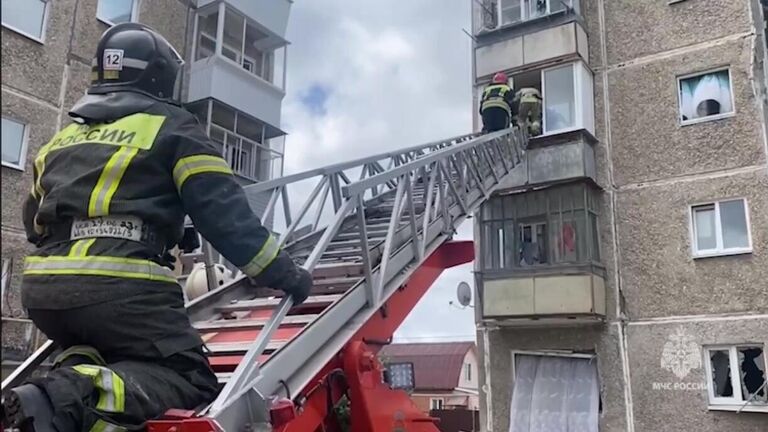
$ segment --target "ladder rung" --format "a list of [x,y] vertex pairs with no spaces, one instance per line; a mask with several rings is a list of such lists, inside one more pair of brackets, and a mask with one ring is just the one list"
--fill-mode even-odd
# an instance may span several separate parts
[[[207,355],[236,355],[245,354],[252,345],[252,341],[246,342],[213,343],[206,344],[206,348],[211,352]],[[282,340],[273,340],[268,343],[265,352],[272,352],[283,346],[288,341]]]
[[215,374],[218,380],[219,385],[220,384],[226,384],[231,377],[233,373],[231,372],[217,372]]
[[[281,298],[276,297],[274,298],[262,298],[251,300],[237,301],[236,303],[220,306],[216,309],[220,312],[227,312],[246,311],[272,308],[280,303]],[[318,296],[312,296],[306,299],[304,303],[293,307],[293,310],[308,308],[326,305],[330,305],[341,297],[341,295],[320,295]],[[316,282],[314,286],[319,286]],[[358,279],[352,279],[354,282]],[[351,286],[351,282],[350,284],[346,286]]]
[[322,262],[317,265],[313,271],[313,275],[315,278],[315,284],[319,283],[317,278],[345,278],[356,277],[356,279],[363,276],[363,263],[357,263],[342,262],[324,263]]
[[[218,320],[194,323],[194,327],[200,331],[213,332],[252,330],[260,329],[269,322],[269,318],[261,319],[248,319]],[[311,315],[290,315],[285,317],[281,324],[285,326],[292,326],[308,324],[314,320],[319,315],[313,314]]]

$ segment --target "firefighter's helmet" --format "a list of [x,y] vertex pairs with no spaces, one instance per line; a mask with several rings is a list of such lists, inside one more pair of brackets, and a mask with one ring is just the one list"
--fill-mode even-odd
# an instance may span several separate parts
[[141,93],[159,100],[171,102],[178,101],[178,80],[184,61],[174,47],[160,34],[148,26],[137,23],[121,23],[110,28],[102,36],[98,44],[96,55],[92,63],[92,78],[88,94],[101,94],[124,91]]
[[508,80],[508,79],[507,75],[503,72],[497,72],[493,77],[492,82],[495,84],[507,84]]

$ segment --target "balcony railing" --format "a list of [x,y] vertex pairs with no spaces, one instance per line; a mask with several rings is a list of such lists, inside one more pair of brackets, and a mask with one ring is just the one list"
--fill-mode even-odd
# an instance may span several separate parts
[[235,173],[249,180],[256,181],[265,181],[271,178],[277,165],[282,162],[283,154],[273,149],[217,125],[210,124],[210,134],[213,141],[220,145],[222,155]]

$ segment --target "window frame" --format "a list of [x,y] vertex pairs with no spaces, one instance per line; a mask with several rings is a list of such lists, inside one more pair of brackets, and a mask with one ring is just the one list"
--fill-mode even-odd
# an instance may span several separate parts
[[[525,2],[529,0],[499,0],[496,5],[497,23],[495,29],[499,29],[525,23],[530,21],[547,17],[553,14],[551,11],[551,2],[560,0],[546,0],[546,13],[542,15],[533,18],[529,17],[525,18]],[[502,4],[508,1],[518,1],[520,4],[520,18],[519,20],[504,24],[502,22]],[[569,8],[575,10],[578,8],[575,4],[578,0],[562,0],[565,2],[570,2],[566,9],[565,9],[556,13],[567,11]]]
[[[445,408],[445,398],[439,397],[430,397],[430,410],[444,410]],[[440,405],[436,408],[435,405]],[[437,402],[437,404],[434,403]]]
[[[132,0],[132,4],[131,15],[129,22],[137,22],[139,18],[139,13],[141,0]],[[111,27],[117,24],[108,19],[100,16],[101,0],[97,0],[96,18],[103,23],[110,27]]]
[[39,37],[33,35],[14,26],[0,19],[0,24],[4,27],[14,32],[31,40],[40,44],[45,44],[46,35],[47,31],[47,24],[51,6],[52,2],[51,0],[38,0],[44,3],[44,7],[41,26],[41,33]]
[[[545,68],[540,71],[541,93],[542,100],[541,105],[542,109],[541,118],[541,134],[536,137],[546,137],[579,130],[584,129],[594,133],[594,76],[591,77],[590,86],[593,92],[590,96],[582,94],[583,85],[587,77],[584,75],[592,73],[583,61],[579,60]],[[571,95],[574,107],[574,124],[571,126],[554,130],[548,130],[546,110],[547,93],[545,77],[546,72],[563,68],[571,67],[572,75],[573,94]],[[591,114],[584,111],[585,102],[591,97],[591,102],[592,110]],[[590,114],[592,118],[586,118],[586,114]]]
[[[729,118],[735,116],[737,112],[736,102],[733,89],[733,74],[730,66],[719,67],[682,75],[676,76],[676,89],[678,102],[677,121],[681,127]],[[684,121],[682,118],[682,93],[681,89],[682,81],[688,79],[716,73],[722,71],[728,71],[729,88],[729,92],[731,100],[731,106],[732,108],[730,112],[713,115]]]
[[[728,344],[708,345],[702,346],[702,352],[704,363],[705,382],[707,386],[708,406],[709,410],[745,411],[752,412],[763,412],[768,413],[768,402],[763,403],[747,402],[742,392],[742,381],[741,370],[738,360],[738,349],[745,347],[754,347],[763,349],[763,366],[768,380],[768,355],[765,344],[761,343],[740,343],[738,344]],[[710,351],[727,351],[729,354],[729,365],[731,373],[731,383],[734,395],[731,397],[721,397],[715,396],[712,381],[713,372]],[[768,385],[763,389],[768,393]]]
[[22,134],[22,140],[19,152],[19,162],[16,164],[1,159],[1,165],[18,171],[25,172],[27,151],[28,150],[29,134],[29,125],[26,123],[18,120],[14,117],[6,116],[2,116],[3,119],[22,125],[23,129]]
[[[691,247],[691,254],[694,259],[712,257],[748,254],[753,252],[753,246],[749,205],[748,201],[746,197],[734,197],[696,203],[690,205],[688,213],[689,231]],[[744,247],[726,248],[723,247],[723,236],[720,206],[721,202],[738,201],[743,201],[747,235],[748,246]],[[695,220],[695,207],[714,206],[715,216],[715,225],[716,249],[709,249],[699,250],[697,243],[697,232]]]
[[469,382],[473,381],[472,380],[472,370],[471,368],[472,364],[470,363],[466,363],[465,366],[465,380]]

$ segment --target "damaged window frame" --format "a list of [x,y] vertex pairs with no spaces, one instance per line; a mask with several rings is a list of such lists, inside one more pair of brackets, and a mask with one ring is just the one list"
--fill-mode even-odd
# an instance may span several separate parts
[[[733,80],[733,74],[730,66],[724,66],[676,76],[676,87],[678,103],[677,121],[680,126],[688,126],[728,118],[736,116],[736,99],[734,95]],[[683,95],[682,86],[684,81],[715,74],[727,71],[728,74],[729,95],[731,106],[731,110],[726,112],[719,113],[686,120],[683,119]]]
[[[739,361],[739,350],[746,348],[757,348],[762,350],[763,354],[762,368],[764,377],[763,390],[768,396],[768,386],[764,380],[768,380],[768,358],[766,354],[765,345],[760,343],[746,343],[731,345],[713,345],[704,347],[704,368],[708,397],[708,410],[759,412],[768,413],[768,401],[755,401],[753,397],[744,397],[742,389],[744,379]],[[711,359],[712,353],[716,351],[728,351],[731,383],[733,395],[729,397],[717,396],[712,382],[714,370]]]

